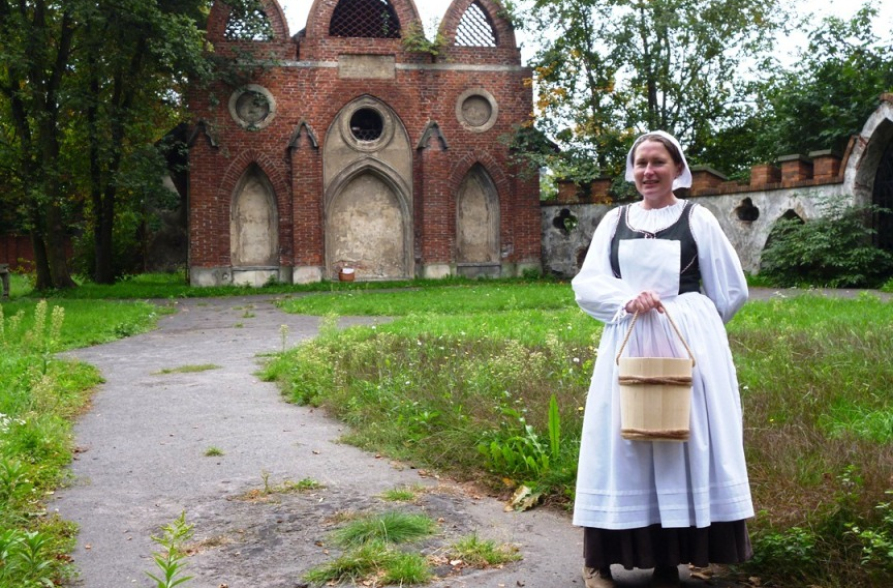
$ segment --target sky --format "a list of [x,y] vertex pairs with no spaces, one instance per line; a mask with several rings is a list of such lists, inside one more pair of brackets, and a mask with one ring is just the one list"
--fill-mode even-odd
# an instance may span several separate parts
[[[832,15],[845,19],[850,19],[863,4],[860,0],[843,1],[839,0],[801,0],[797,2],[801,13],[813,12],[816,16],[813,22],[825,16]],[[452,0],[415,0],[415,4],[429,37],[440,21]],[[308,14],[314,0],[279,0],[288,21],[290,32],[293,35],[305,27]],[[888,36],[893,28],[893,0],[868,0],[880,8],[880,13],[875,28],[876,35]],[[784,54],[778,56],[784,64],[793,59],[798,46],[805,44],[805,37],[799,36],[781,40],[777,46]],[[534,53],[532,43],[524,38],[523,31],[516,36],[522,52],[522,58],[525,62]],[[789,4],[791,0],[781,0]]]

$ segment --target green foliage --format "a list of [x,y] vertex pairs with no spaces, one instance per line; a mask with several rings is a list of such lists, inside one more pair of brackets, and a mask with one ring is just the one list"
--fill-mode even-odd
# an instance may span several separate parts
[[548,415],[548,424],[549,442],[548,447],[531,425],[527,424],[525,417],[512,408],[503,408],[507,415],[516,418],[521,429],[494,432],[486,436],[478,448],[488,461],[490,470],[499,475],[512,477],[529,475],[535,478],[543,478],[559,460],[561,450],[560,427],[560,417],[556,397],[553,393],[550,400]]
[[424,28],[419,22],[412,22],[402,28],[401,32],[402,36],[402,45],[404,49],[409,52],[420,53],[429,55],[436,60],[442,49],[446,44],[447,40],[438,26],[437,31],[433,40],[428,40],[425,34]]
[[516,549],[503,545],[499,545],[493,540],[482,540],[474,534],[456,541],[449,549],[449,559],[459,559],[468,565],[483,567],[500,565],[521,559]]
[[848,205],[846,199],[838,198],[820,201],[820,217],[804,223],[797,218],[779,220],[771,234],[761,259],[761,274],[782,286],[809,285],[823,287],[876,287],[893,272],[893,255],[872,245],[871,238],[874,232],[867,224],[868,219],[881,210],[874,206],[856,207]]
[[[752,62],[755,68],[771,51],[772,36],[786,19],[783,4],[774,0],[674,0],[599,2],[592,0],[540,0],[521,3],[531,33],[541,41],[533,61],[539,128],[560,144],[568,159],[557,174],[585,182],[601,174],[613,177],[621,174],[626,152],[634,136],[645,130],[663,129],[678,136],[694,162],[706,163],[700,157],[717,130],[730,126],[747,113],[750,90],[746,64]],[[576,163],[588,157],[595,166],[584,167]]]
[[815,550],[816,538],[813,532],[797,526],[777,531],[765,531],[755,534],[752,538],[754,549],[754,559],[747,565],[757,570],[773,570],[773,577],[782,577],[789,578],[798,583],[803,582],[814,573],[816,554]]
[[12,529],[7,529],[0,531],[0,587],[7,588],[35,588],[39,587],[50,588],[55,585],[54,580],[57,573],[57,567],[52,549],[51,538],[46,534],[36,531],[31,532]]
[[758,115],[750,136],[751,146],[742,145],[756,161],[772,162],[780,155],[830,149],[842,154],[851,136],[861,129],[867,118],[877,107],[880,95],[893,89],[893,38],[880,39],[872,33],[879,10],[866,2],[848,22],[833,16],[823,19],[809,32],[809,44],[799,54],[796,64],[789,70],[769,78],[763,86]]
[[[877,504],[876,510],[880,517],[879,523],[874,527],[865,528],[855,524],[850,524],[850,532],[862,543],[862,554],[861,563],[871,569],[881,572],[893,573],[893,503],[888,501]],[[887,496],[893,496],[893,491],[886,491]]]
[[186,523],[184,511],[176,520],[161,528],[163,532],[160,536],[152,536],[152,541],[162,548],[158,551],[153,552],[152,557],[159,573],[158,575],[147,572],[148,577],[153,580],[158,588],[173,588],[190,580],[192,576],[184,576],[183,571],[186,566],[186,560],[188,556],[184,546],[190,541],[193,535],[193,525]]

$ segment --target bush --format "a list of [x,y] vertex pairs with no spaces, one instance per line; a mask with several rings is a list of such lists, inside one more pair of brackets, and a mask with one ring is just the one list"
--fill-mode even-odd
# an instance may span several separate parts
[[876,232],[865,223],[874,215],[888,212],[876,206],[855,207],[847,204],[847,199],[838,197],[825,199],[819,203],[823,214],[818,218],[804,223],[798,218],[779,220],[771,235],[766,249],[763,254],[760,273],[780,286],[855,287],[877,287],[893,274],[893,255],[872,245],[872,235]]

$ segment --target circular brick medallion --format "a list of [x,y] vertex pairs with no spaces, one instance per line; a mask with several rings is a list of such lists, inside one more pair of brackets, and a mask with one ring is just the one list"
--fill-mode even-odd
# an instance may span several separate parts
[[461,125],[467,130],[474,132],[483,132],[492,128],[496,121],[498,114],[498,106],[496,100],[489,92],[482,88],[470,88],[459,96],[456,106],[456,116]]
[[250,130],[259,130],[269,125],[275,117],[276,111],[276,100],[269,91],[261,86],[251,84],[238,89],[230,96],[229,105],[229,111],[234,120],[243,128]]

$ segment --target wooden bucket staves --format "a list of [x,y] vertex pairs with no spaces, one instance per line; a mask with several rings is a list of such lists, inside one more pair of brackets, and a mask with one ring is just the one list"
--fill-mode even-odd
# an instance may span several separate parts
[[638,317],[635,313],[617,356],[621,404],[621,435],[624,439],[646,441],[687,441],[689,437],[692,384],[692,370],[695,364],[694,356],[674,321],[664,307],[667,318],[689,354],[689,358],[643,357],[621,357]]

